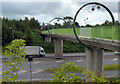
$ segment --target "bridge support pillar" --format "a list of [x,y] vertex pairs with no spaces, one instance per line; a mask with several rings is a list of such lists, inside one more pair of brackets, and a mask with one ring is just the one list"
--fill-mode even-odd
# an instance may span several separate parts
[[54,40],[54,54],[55,58],[62,59],[63,57],[63,39],[57,38]]
[[94,51],[93,56],[94,54],[94,65],[93,68],[95,69],[93,69],[97,76],[101,76],[103,71],[103,49],[95,48]]
[[86,49],[86,53],[87,67],[86,68],[88,72],[91,71],[96,72],[94,73],[98,76],[101,76],[102,75],[103,67],[103,49],[98,48],[94,47],[91,49]]
[[45,38],[45,42],[50,43],[51,41],[51,37],[50,36],[46,36]]

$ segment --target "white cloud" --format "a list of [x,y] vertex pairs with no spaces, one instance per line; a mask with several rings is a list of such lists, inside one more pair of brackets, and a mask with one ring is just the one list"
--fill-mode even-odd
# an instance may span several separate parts
[[[36,1],[32,2],[31,1],[27,2],[4,2],[2,7],[3,15],[4,16],[6,17],[18,19],[23,18],[26,16],[30,18],[33,17],[34,17],[40,21],[41,23],[43,22],[48,23],[52,18],[59,17],[71,16],[74,17],[79,8],[85,4],[85,2],[73,2],[72,0],[68,1],[62,0],[58,0],[61,2],[34,2]],[[80,24],[81,25],[85,25],[84,19],[88,18],[88,20],[86,22],[89,24],[93,24],[91,25],[98,23],[98,24],[102,23],[106,20],[110,20],[111,22],[111,19],[109,15],[106,11],[107,10],[105,10],[101,8],[101,10],[97,10],[93,12],[91,12],[91,6],[88,6],[84,8],[80,13],[77,18],[77,20]],[[102,3],[104,4],[111,10],[116,20],[118,20],[118,12],[117,14],[118,6],[114,4],[117,4],[117,3],[112,4],[114,3],[109,2],[111,3]],[[14,0],[13,0],[11,1],[16,1]],[[8,1],[10,0],[6,0]]]
[[[59,2],[64,1],[62,0],[0,0],[3,2]],[[73,2],[119,2],[119,0],[88,0],[90,1],[86,0],[70,0]],[[63,2],[68,2],[68,0],[63,0],[65,1]]]

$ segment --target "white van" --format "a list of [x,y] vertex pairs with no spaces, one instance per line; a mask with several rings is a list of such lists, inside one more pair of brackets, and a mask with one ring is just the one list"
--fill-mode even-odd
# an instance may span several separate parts
[[115,52],[115,55],[120,55],[120,52]]
[[45,56],[45,52],[43,48],[41,47],[40,46],[39,55],[41,56]]
[[34,56],[32,57],[41,57],[45,56],[45,52],[43,48],[39,46],[25,46],[25,52],[28,54],[24,57]]

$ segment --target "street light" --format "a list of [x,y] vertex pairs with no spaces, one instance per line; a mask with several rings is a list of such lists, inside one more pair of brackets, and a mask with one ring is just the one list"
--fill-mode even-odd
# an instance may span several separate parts
[[85,19],[84,20],[85,24],[88,24],[85,22],[89,19],[87,18]]
[[73,30],[76,37],[79,42],[80,43],[85,46],[87,46],[85,47],[89,46],[82,43],[77,35],[75,25],[76,19],[78,14],[81,10],[82,9],[86,6],[89,5],[94,5],[92,8],[93,12],[95,10],[94,7],[97,6],[97,9],[100,9],[100,5],[101,6],[106,9],[106,10],[110,15],[112,19],[112,23],[113,27],[115,24],[115,20],[113,15],[111,11],[104,5],[100,3],[96,2],[90,2],[92,3],[88,3],[84,5],[81,7],[80,8],[76,13],[74,17],[73,24]]
[[96,6],[97,6],[97,9],[100,9],[100,6],[96,4],[94,6],[93,5],[91,10],[94,11]]
[[[62,20],[66,23],[66,21],[62,18],[56,17],[58,18],[54,18],[51,20],[50,21],[48,25],[48,33],[50,34],[49,28],[50,30],[50,24],[53,20],[57,19],[57,21]],[[54,29],[53,32],[54,34]]]
[[10,30],[12,35],[12,40],[14,40],[14,37],[13,30],[10,26]]

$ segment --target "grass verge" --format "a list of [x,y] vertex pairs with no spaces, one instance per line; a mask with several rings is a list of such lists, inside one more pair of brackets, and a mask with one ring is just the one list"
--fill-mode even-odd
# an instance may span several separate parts
[[[110,64],[108,65],[104,65],[104,70],[120,70],[120,64]],[[47,72],[52,73],[59,69],[60,68],[48,68],[44,70]],[[86,69],[86,67],[78,67],[78,72],[80,72]]]

